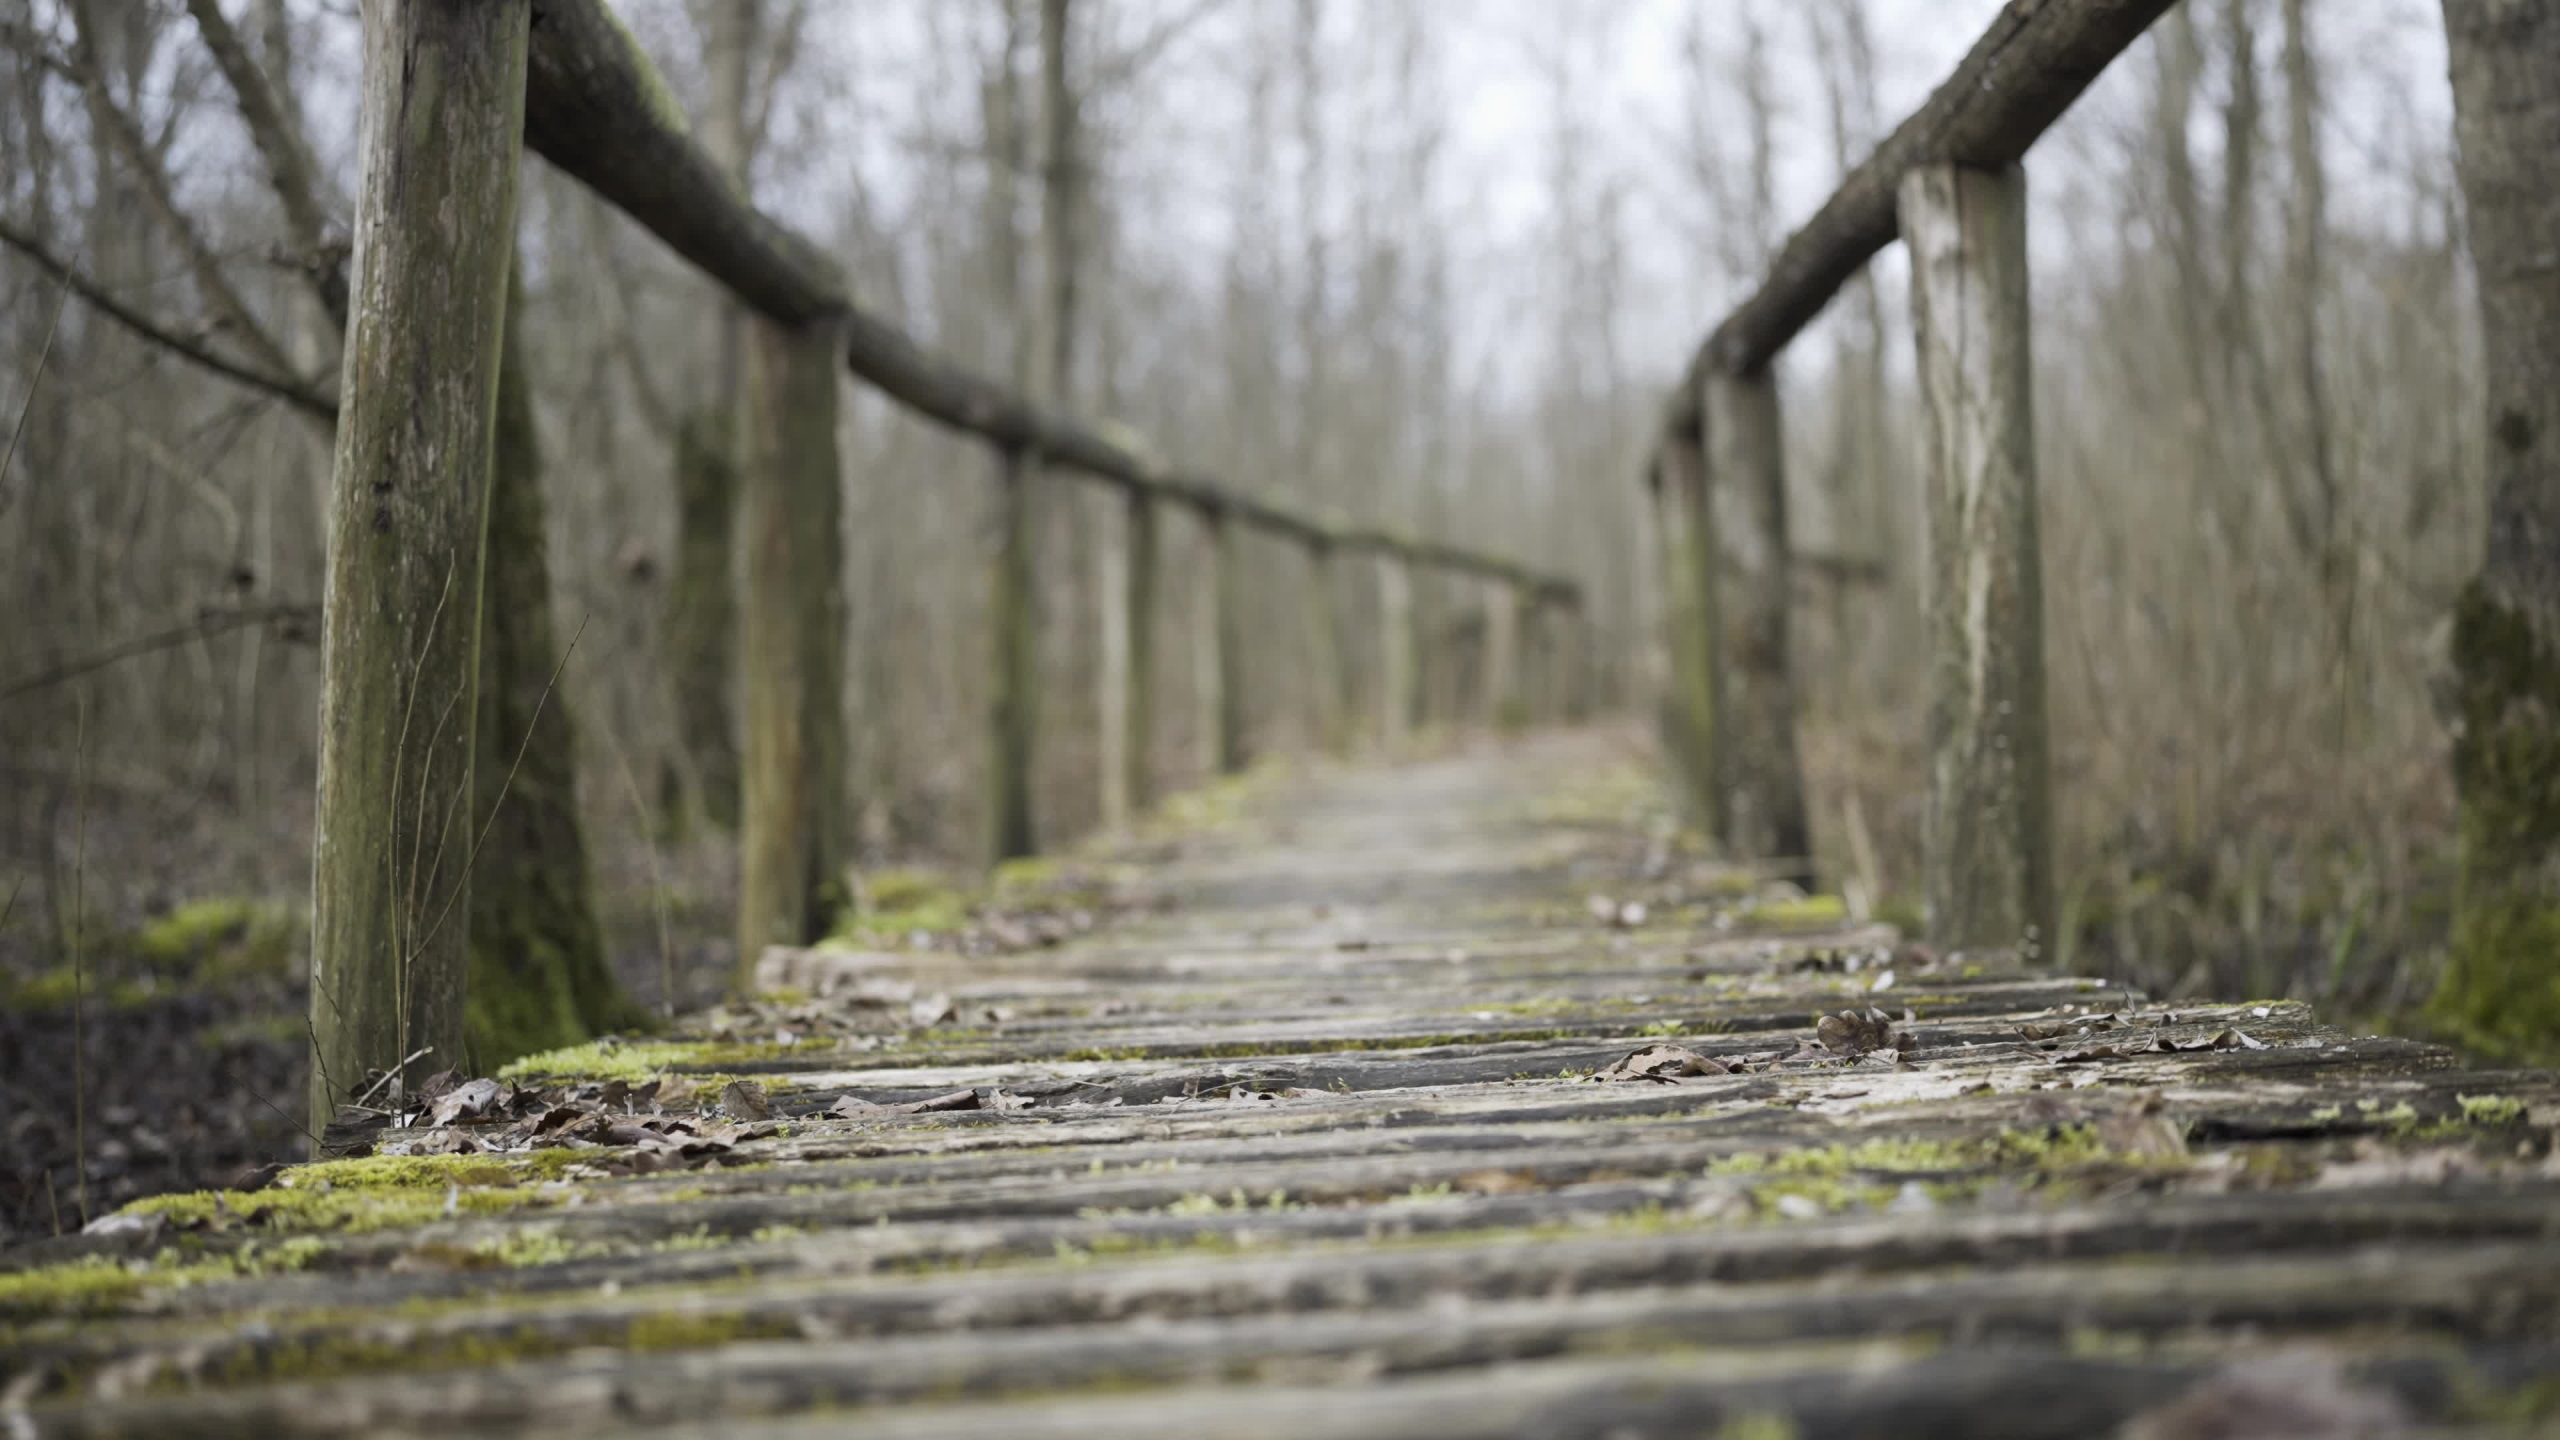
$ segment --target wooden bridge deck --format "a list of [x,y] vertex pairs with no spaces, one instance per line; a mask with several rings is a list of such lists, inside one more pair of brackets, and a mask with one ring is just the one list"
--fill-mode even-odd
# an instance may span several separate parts
[[[651,1105],[572,1086],[522,1096],[454,1093],[447,1110],[496,1109],[429,1143],[516,1146],[537,1129],[608,1144],[290,1172],[269,1188],[9,1257],[0,1280],[0,1435],[555,1435],[599,1430],[712,1435],[1259,1437],[2072,1434],[2220,1434],[2526,1430],[2560,1406],[2560,1085],[2551,1074],[2467,1072],[2439,1049],[2324,1030],[2293,1003],[2160,1007],[2093,983],[1905,948],[1666,851],[1627,745],[1584,733],[1446,760],[1260,785],[1139,872],[1145,905],[1045,950],[799,964],[833,993],[725,1018],[730,1040],[588,1058],[599,1078],[667,1065],[748,1075],[764,1089],[670,1082]],[[1591,1077],[1657,1043],[1698,1056],[1677,1080]]]

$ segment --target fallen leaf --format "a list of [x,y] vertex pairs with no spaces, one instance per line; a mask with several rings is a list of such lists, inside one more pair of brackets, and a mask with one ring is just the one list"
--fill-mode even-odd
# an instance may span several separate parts
[[759,1083],[742,1079],[731,1081],[724,1086],[719,1097],[719,1108],[731,1115],[750,1120],[763,1120],[771,1118],[773,1111],[769,1093]]
[[437,1097],[429,1107],[429,1124],[436,1126],[450,1125],[463,1120],[477,1120],[488,1116],[499,1107],[503,1093],[497,1081],[481,1077],[453,1087]]
[[1687,1076],[1731,1073],[1732,1067],[1724,1062],[1681,1046],[1656,1044],[1637,1051],[1595,1072],[1590,1078],[1601,1081],[1649,1081],[1659,1083],[1674,1083]]
[[1890,1015],[1871,1007],[1863,1012],[1845,1010],[1836,1014],[1822,1016],[1816,1024],[1816,1037],[1822,1047],[1836,1055],[1856,1056],[1883,1049],[1907,1050],[1912,1047],[1911,1036],[1897,1035]]

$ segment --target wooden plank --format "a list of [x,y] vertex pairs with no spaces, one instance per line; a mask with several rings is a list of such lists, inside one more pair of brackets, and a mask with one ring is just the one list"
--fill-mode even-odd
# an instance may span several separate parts
[[[1550,735],[1390,769],[1335,767],[1235,788],[1230,812],[1184,838],[1153,834],[1140,907],[1049,950],[873,956],[860,973],[948,994],[955,1019],[917,1029],[845,994],[765,1002],[692,1023],[721,1037],[650,1063],[682,1071],[762,1070],[780,1132],[743,1139],[714,1166],[623,1177],[433,1179],[370,1229],[336,1230],[293,1218],[176,1233],[83,1235],[0,1255],[0,1366],[13,1434],[793,1433],[1246,1433],[1274,1414],[1277,1434],[1513,1434],[1544,1422],[1711,1434],[1740,1396],[1803,1433],[2105,1429],[2256,1348],[2316,1353],[2423,1419],[2524,1422],[2560,1341],[2560,1075],[2469,1070],[2440,1047],[2332,1031],[2294,1001],[2164,1007],[2096,981],[1929,959],[1869,926],[1752,934],[1769,901],[1728,872],[1652,855],[1660,808],[1626,802],[1615,737]],[[1680,1044],[1708,1071],[1665,1083],[1586,1079],[1642,1047]],[[910,1097],[968,1088],[979,1110],[826,1116],[835,1096]],[[1839,1012],[1873,1004],[1918,1048],[1853,1054]],[[2078,1388],[2053,1405],[2017,1403],[2058,1373]],[[847,1039],[771,1048],[776,1027]]]

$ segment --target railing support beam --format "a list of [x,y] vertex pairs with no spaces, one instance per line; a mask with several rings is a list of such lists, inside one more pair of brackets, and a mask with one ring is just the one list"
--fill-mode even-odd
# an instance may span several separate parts
[[2013,948],[2031,957],[2050,947],[2055,923],[2041,582],[2033,443],[2025,182],[2019,167],[1988,171],[1934,164],[1913,170],[1900,186],[1900,223],[1911,253],[1913,312],[1925,438],[1929,629],[1929,786],[1924,838],[1925,889],[1931,939],[1950,949]]
[[1705,504],[1705,458],[1697,438],[1671,431],[1664,436],[1654,488],[1664,590],[1663,641],[1666,652],[1662,724],[1666,746],[1685,780],[1696,820],[1720,838],[1726,830],[1717,748],[1720,732],[1716,712],[1721,633],[1716,620],[1713,534]]
[[845,840],[845,732],[843,716],[845,613],[837,420],[836,326],[821,320],[792,327],[757,315],[747,321],[738,525],[744,550],[740,634],[742,690],[740,941],[740,984],[746,984],[765,945],[801,945],[821,937],[836,905]]
[[1159,549],[1157,503],[1143,491],[1130,491],[1124,499],[1125,528],[1106,552],[1110,560],[1102,586],[1104,675],[1101,694],[1103,794],[1102,816],[1106,827],[1120,827],[1152,805],[1152,749],[1154,698],[1154,617]]
[[1345,639],[1332,546],[1321,542],[1305,547],[1306,560],[1310,739],[1315,749],[1340,754],[1348,745],[1349,677],[1344,663]]
[[989,856],[992,863],[1027,857],[1037,850],[1032,797],[1032,773],[1037,724],[1038,649],[1036,615],[1037,501],[1045,480],[1037,457],[1016,449],[999,450],[993,553],[990,560],[989,823]]
[[1489,730],[1508,731],[1517,728],[1520,719],[1518,690],[1520,621],[1520,599],[1515,587],[1497,580],[1488,585],[1485,600],[1485,650],[1481,671],[1479,708],[1483,723]]
[[1418,703],[1415,655],[1415,613],[1411,575],[1405,558],[1393,552],[1380,552],[1376,561],[1380,611],[1379,636],[1379,737],[1381,748],[1391,754],[1401,751],[1409,741]]
[[1810,844],[1797,735],[1790,630],[1791,595],[1781,411],[1775,376],[1770,371],[1734,374],[1710,372],[1702,396],[1707,462],[1704,525],[1715,546],[1702,588],[1720,630],[1715,671],[1720,840],[1737,858],[1784,861],[1788,878],[1810,882]]
[[1245,735],[1244,642],[1242,628],[1245,605],[1244,582],[1230,524],[1220,511],[1202,511],[1204,541],[1203,600],[1198,612],[1201,618],[1201,671],[1205,752],[1211,774],[1233,775],[1244,771],[1249,759]]

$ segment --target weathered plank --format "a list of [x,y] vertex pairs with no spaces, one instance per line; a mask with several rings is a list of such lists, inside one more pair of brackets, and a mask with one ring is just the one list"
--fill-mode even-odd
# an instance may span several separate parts
[[[2336,1394],[2444,1425],[2523,1423],[2560,1344],[2560,1076],[2470,1071],[2440,1048],[2336,1033],[2290,1001],[2165,1007],[2098,982],[1934,956],[1708,865],[1658,854],[1656,804],[1601,739],[1577,736],[1429,764],[1244,785],[1242,812],[1175,846],[1112,920],[1051,950],[870,956],[851,973],[948,995],[949,1018],[920,1028],[845,990],[728,1012],[718,1037],[652,1053],[647,1068],[761,1077],[781,1131],[740,1141],[711,1168],[550,1180],[538,1154],[427,1162],[425,1189],[360,1192],[343,1228],[238,1223],[199,1203],[206,1228],[59,1241],[0,1258],[0,1366],[33,1434],[797,1433],[805,1424],[942,1435],[1042,1433],[1687,1434],[1743,1417],[1832,1433],[2080,1433],[2176,1402],[2239,1359],[2306,1347],[2337,1364]],[[1670,1042],[1733,1070],[1656,1083],[1589,1079],[1635,1050]],[[978,1110],[830,1114],[843,1095],[891,1101],[966,1091]],[[1873,1007],[1914,1044],[1857,1054],[1838,1015]]]

